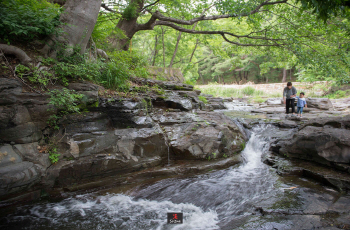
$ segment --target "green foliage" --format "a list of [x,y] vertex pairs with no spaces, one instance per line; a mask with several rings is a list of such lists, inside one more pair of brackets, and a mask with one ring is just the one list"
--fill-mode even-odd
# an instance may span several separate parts
[[190,80],[192,79],[185,79],[184,83],[183,81],[184,84],[193,85],[194,86],[196,84],[195,81]]
[[137,11],[138,3],[136,0],[135,2],[134,2],[130,4],[125,8],[122,16],[127,20],[130,20],[137,17],[138,15]]
[[79,107],[77,106],[79,100],[84,96],[81,94],[75,94],[75,90],[70,90],[66,88],[61,89],[63,90],[52,90],[48,93],[50,96],[50,100],[49,104],[53,105],[55,107],[60,111],[65,114],[72,113],[79,113],[80,111]]
[[112,89],[120,89],[122,90],[127,88],[126,84],[125,86],[125,82],[129,77],[129,71],[123,63],[119,63],[113,60],[112,61],[106,64],[105,65],[102,73],[97,81],[101,82],[105,87]]
[[[82,94],[76,94],[75,95],[74,90],[70,90],[66,88],[64,88],[60,90],[51,90],[48,94],[50,95],[49,104],[54,106],[58,111],[57,114],[51,115],[48,121],[47,120],[48,125],[58,130],[59,129],[58,120],[64,115],[71,113],[80,113],[80,109],[78,105],[79,101],[81,100],[84,95]],[[53,109],[48,109],[49,111]]]
[[335,99],[346,98],[350,96],[350,90],[339,90],[335,92],[336,93],[326,95],[325,97],[332,99]]
[[80,54],[80,48],[73,48],[73,55],[67,56],[59,55],[59,63],[49,59],[46,61],[53,65],[52,68],[55,73],[55,75],[66,87],[71,80],[87,80],[92,81],[98,84],[102,84],[106,88],[123,91],[128,89],[127,81],[129,77],[134,76],[146,78],[148,75],[145,59],[136,53],[131,53],[124,51],[115,51],[109,54],[110,59],[108,61],[101,59],[94,61],[89,61],[85,56]]
[[74,79],[95,80],[101,74],[100,71],[100,63],[96,62],[92,62],[84,61],[85,62],[73,64],[64,62],[58,62],[53,68],[57,77],[60,79],[63,84],[67,86],[70,79]]
[[206,98],[207,97],[202,96],[198,96],[198,99],[202,101],[203,103],[207,104],[208,102]]
[[23,65],[19,64],[16,68],[15,71],[17,75],[18,76],[22,78],[26,75],[25,74],[29,72],[30,70],[31,69]]
[[59,156],[61,155],[57,153],[57,149],[58,148],[54,147],[50,149],[49,152],[49,158],[52,164],[54,164],[58,162],[59,160]]
[[38,71],[40,70],[36,67],[30,67],[30,68],[20,64],[16,67],[15,71],[18,77],[23,78],[27,78],[31,83],[35,84],[39,84],[45,86],[47,86],[50,80],[51,80],[55,79],[54,75],[50,72],[46,70],[44,70]]
[[262,103],[266,101],[266,97],[265,99],[260,97],[261,96],[256,96],[252,98],[252,101],[256,103]]
[[347,9],[349,9],[350,4],[349,0],[298,0],[296,1],[301,3],[304,10],[311,9],[312,9],[312,13],[316,13],[317,14],[319,19],[322,19],[325,23],[331,16],[336,16],[340,13],[342,14],[346,14],[347,13]]
[[60,7],[47,2],[46,0],[4,0],[0,2],[0,39],[8,42],[9,43],[15,41],[30,41],[42,36],[45,36],[54,33],[56,29],[55,27],[59,24]]
[[244,143],[243,141],[240,145],[241,151],[243,151],[245,149],[246,145],[245,141]]
[[243,94],[248,96],[257,95],[262,95],[263,93],[262,91],[256,90],[254,90],[256,89],[250,86],[248,86],[244,88],[243,87],[242,92]]

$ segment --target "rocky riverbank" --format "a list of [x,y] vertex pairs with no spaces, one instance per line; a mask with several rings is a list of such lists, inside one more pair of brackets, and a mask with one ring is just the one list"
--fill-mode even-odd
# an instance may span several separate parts
[[[135,83],[152,86],[156,85],[163,90],[161,94],[145,94],[138,98],[126,98],[105,94],[106,90],[96,85],[84,82],[80,83],[70,83],[68,88],[84,95],[84,112],[80,114],[72,114],[62,117],[58,122],[59,130],[52,129],[47,123],[50,116],[56,113],[55,108],[49,104],[49,97],[35,93],[25,92],[25,88],[18,80],[4,78],[0,80],[0,178],[1,182],[0,195],[3,205],[10,201],[39,198],[42,194],[59,195],[61,191],[70,190],[80,187],[91,188],[96,186],[98,180],[109,177],[122,177],[130,173],[169,164],[176,164],[176,161],[198,161],[222,158],[226,161],[233,156],[232,164],[241,162],[236,156],[243,149],[248,138],[243,130],[234,122],[223,114],[211,112],[217,104],[224,108],[223,102],[206,105],[198,98],[200,92],[194,91],[192,86],[178,83],[141,79],[134,79]],[[49,154],[46,150],[49,144],[54,144],[60,160],[56,163],[52,164],[49,159]],[[129,91],[136,91],[139,87],[134,87]]]
[[[85,197],[87,193],[93,192],[102,196],[89,198],[94,205],[95,200],[106,199],[105,193],[119,194],[124,191],[133,196],[154,200],[170,197],[179,197],[179,202],[189,202],[197,205],[215,208],[224,215],[235,216],[220,208],[221,202],[231,204],[233,214],[243,211],[250,214],[233,218],[234,222],[223,221],[218,225],[223,229],[235,227],[246,229],[273,226],[277,229],[281,226],[292,229],[331,227],[347,229],[350,225],[348,204],[350,200],[348,193],[350,189],[349,138],[350,116],[346,100],[332,101],[325,99],[308,99],[309,107],[302,118],[285,116],[281,98],[269,99],[259,104],[249,103],[246,98],[218,98],[201,94],[188,85],[145,79],[134,79],[135,84],[152,86],[161,89],[161,93],[139,93],[137,97],[122,97],[110,93],[99,86],[84,82],[70,84],[69,88],[85,95],[81,106],[85,112],[63,116],[58,122],[59,130],[52,129],[47,123],[48,118],[57,111],[50,104],[47,96],[25,92],[25,87],[13,79],[1,79],[0,90],[0,153],[1,207],[10,206],[19,201],[34,200],[46,197],[54,198],[73,197],[78,194]],[[60,155],[57,163],[50,162],[46,147],[52,142]],[[127,226],[135,223],[123,217],[120,224]],[[134,86],[129,92],[140,92],[140,86]],[[7,217],[0,223],[17,224],[14,220],[7,223]],[[206,98],[207,104],[200,100],[199,95]],[[12,209],[3,209],[4,215]],[[45,207],[43,212],[50,216]],[[61,206],[70,201],[64,200]]]

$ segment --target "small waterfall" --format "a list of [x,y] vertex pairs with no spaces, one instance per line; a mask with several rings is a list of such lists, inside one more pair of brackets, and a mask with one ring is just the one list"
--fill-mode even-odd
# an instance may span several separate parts
[[161,131],[162,134],[166,145],[167,145],[168,153],[168,165],[170,165],[170,145],[168,141],[168,139],[165,133],[164,132],[163,128],[158,124],[160,123],[156,123]]
[[154,123],[160,131],[160,132],[163,136],[165,144],[167,145],[168,153],[168,165],[170,165],[170,145],[167,137],[162,127],[159,123],[159,122],[156,121],[151,118],[153,117],[150,117]]
[[[267,132],[273,132],[274,126],[262,125],[253,129],[251,137],[242,153],[245,162],[240,166],[201,175],[184,178],[174,178],[164,179],[141,188],[137,191],[133,191],[135,197],[119,194],[96,195],[92,194],[81,195],[63,200],[57,203],[38,204],[33,206],[25,206],[15,214],[6,218],[7,226],[22,226],[24,230],[29,226],[33,229],[47,229],[51,228],[60,229],[147,229],[216,229],[225,228],[237,220],[252,212],[259,203],[276,195],[277,190],[273,187],[277,180],[277,176],[271,172],[270,168],[261,162],[261,156],[268,147],[267,140],[263,134]],[[180,226],[166,225],[166,212],[184,212],[184,224]],[[160,128],[167,144],[169,154],[169,144],[164,131]]]

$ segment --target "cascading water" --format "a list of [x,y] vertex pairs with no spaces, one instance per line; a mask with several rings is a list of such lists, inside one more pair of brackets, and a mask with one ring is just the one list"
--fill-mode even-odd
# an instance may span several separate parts
[[[261,156],[268,146],[267,141],[263,134],[268,129],[274,129],[265,125],[254,128],[251,136],[242,154],[245,162],[240,166],[218,171],[212,173],[184,179],[167,179],[159,181],[147,187],[133,191],[130,196],[119,194],[110,194],[99,196],[92,194],[81,195],[66,199],[58,203],[48,203],[22,207],[15,213],[8,216],[0,221],[0,227],[5,227],[21,226],[21,229],[218,229],[233,225],[238,221],[251,214],[257,204],[267,198],[275,195],[274,184],[278,177],[261,162]],[[166,212],[184,212],[184,225],[166,225]]]

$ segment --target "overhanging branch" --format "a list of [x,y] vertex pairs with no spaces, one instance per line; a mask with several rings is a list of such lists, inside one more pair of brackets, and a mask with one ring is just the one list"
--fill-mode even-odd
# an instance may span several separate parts
[[192,25],[197,22],[201,21],[214,20],[227,18],[248,16],[263,11],[260,11],[261,8],[266,5],[270,5],[286,3],[289,0],[270,2],[270,0],[267,0],[259,5],[253,10],[247,13],[237,14],[233,14],[217,15],[209,16],[201,15],[200,17],[194,18],[190,20],[183,20],[164,16],[158,11],[154,12],[151,16],[155,16],[158,20],[172,22],[177,24],[186,25]]
[[246,38],[258,40],[264,40],[267,42],[272,41],[276,42],[278,41],[282,41],[285,39],[273,39],[265,37],[261,37],[245,35],[239,35],[228,32],[222,31],[200,31],[188,29],[179,26],[173,23],[168,22],[164,21],[156,21],[155,23],[156,27],[158,25],[162,25],[166,26],[171,27],[176,30],[187,33],[196,34],[216,35],[220,35],[228,42],[236,45],[245,46],[277,46],[282,45],[277,43],[271,44],[266,43],[262,44],[245,44],[237,42],[232,41],[227,38],[227,35],[238,38]]

